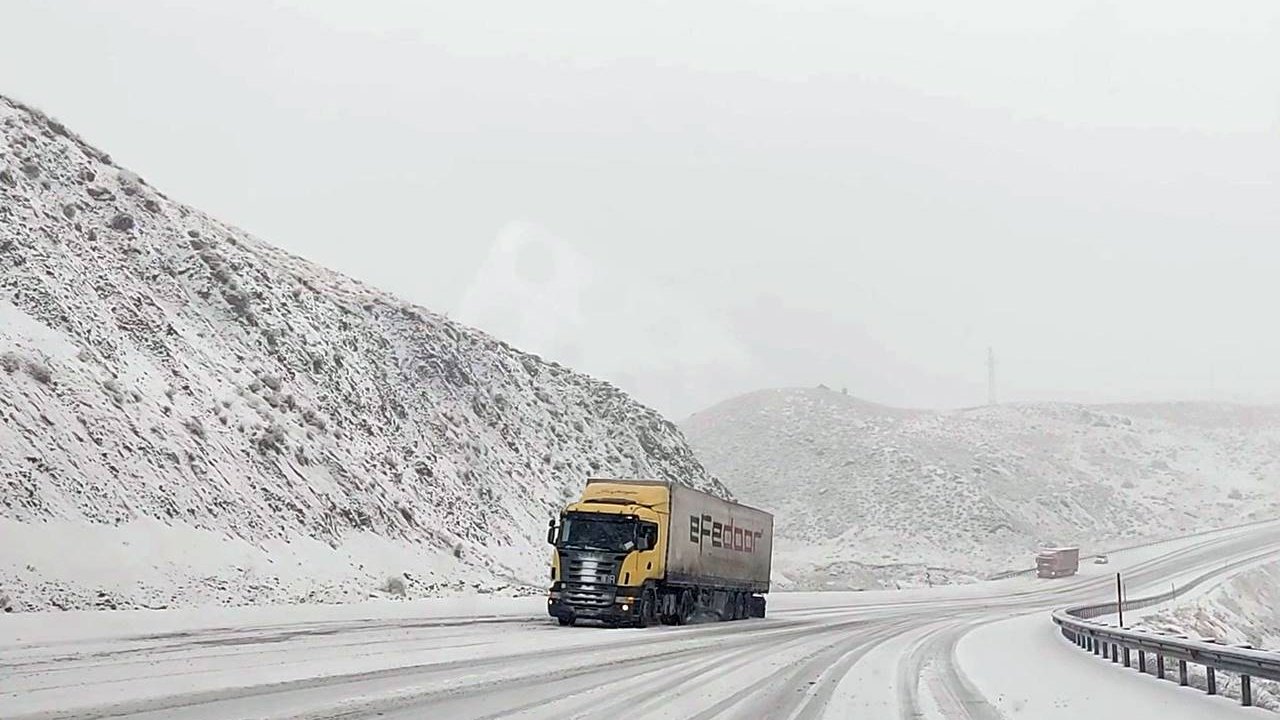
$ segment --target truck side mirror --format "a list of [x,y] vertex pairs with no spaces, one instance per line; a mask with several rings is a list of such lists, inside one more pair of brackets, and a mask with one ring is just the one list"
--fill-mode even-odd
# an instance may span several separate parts
[[554,517],[548,522],[547,539],[547,543],[554,545],[556,542],[556,537],[558,529]]

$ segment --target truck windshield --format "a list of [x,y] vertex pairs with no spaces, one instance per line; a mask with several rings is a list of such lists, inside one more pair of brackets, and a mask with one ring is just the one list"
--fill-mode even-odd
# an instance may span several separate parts
[[636,522],[631,518],[620,518],[616,519],[596,517],[576,516],[567,516],[564,520],[560,538],[562,547],[567,547],[615,552],[624,552],[635,548]]

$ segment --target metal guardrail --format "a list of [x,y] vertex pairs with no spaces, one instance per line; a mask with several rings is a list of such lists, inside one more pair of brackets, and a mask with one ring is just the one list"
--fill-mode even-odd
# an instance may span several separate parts
[[[1202,665],[1206,670],[1207,692],[1212,695],[1218,693],[1217,672],[1225,672],[1239,675],[1242,705],[1253,706],[1252,678],[1280,681],[1280,652],[1263,651],[1246,645],[1225,645],[1213,639],[1191,639],[1186,636],[1161,633],[1094,622],[1095,617],[1118,614],[1117,602],[1075,606],[1055,611],[1052,617],[1065,637],[1085,650],[1126,667],[1134,667],[1133,652],[1137,653],[1136,669],[1145,674],[1148,670],[1148,655],[1152,656],[1152,673],[1161,679],[1166,678],[1166,660],[1177,661],[1179,685],[1188,686],[1188,664]],[[1223,573],[1274,554],[1270,552],[1237,561],[1199,576],[1179,588],[1121,603],[1124,610],[1139,610],[1169,601]]]

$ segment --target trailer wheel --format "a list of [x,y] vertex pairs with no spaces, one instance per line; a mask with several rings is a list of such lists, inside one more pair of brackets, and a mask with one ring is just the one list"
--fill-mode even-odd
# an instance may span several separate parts
[[678,606],[678,595],[669,590],[663,590],[658,597],[658,604],[656,607],[656,613],[659,623],[666,625],[676,625],[676,614]]
[[735,593],[733,615],[732,620],[739,620],[747,618],[747,595],[744,593]]

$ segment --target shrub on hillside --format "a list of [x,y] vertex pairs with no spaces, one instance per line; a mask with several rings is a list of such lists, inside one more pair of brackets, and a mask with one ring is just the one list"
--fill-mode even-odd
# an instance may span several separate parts
[[391,576],[381,588],[382,592],[404,598],[407,593],[407,588],[403,577]]
[[193,435],[202,440],[206,438],[206,432],[202,422],[198,417],[191,416],[183,421],[184,427]]
[[283,428],[277,424],[274,424],[262,430],[256,439],[256,443],[260,452],[264,454],[281,452],[285,447],[286,436]]

